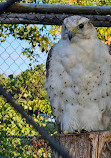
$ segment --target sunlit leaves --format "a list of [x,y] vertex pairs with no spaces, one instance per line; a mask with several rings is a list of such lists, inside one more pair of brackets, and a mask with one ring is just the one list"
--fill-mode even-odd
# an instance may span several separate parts
[[108,5],[109,4],[110,5],[111,4],[110,0],[100,0],[102,1],[98,0],[91,0],[93,1],[89,0],[41,0],[42,2],[48,4],[48,3],[53,4],[63,4],[76,5],[102,5],[100,6],[104,5]]
[[96,27],[97,33],[98,38],[104,42],[105,44],[110,45],[111,45],[111,28],[109,27],[110,28],[106,27],[103,27],[105,28],[98,27],[97,29]]
[[[12,74],[8,76],[8,78],[4,77],[6,76],[1,75],[0,80],[2,84],[7,90],[8,92],[12,92],[11,93],[17,102],[22,105],[27,112],[34,117],[35,121],[41,126],[46,126],[47,120],[48,119],[44,119],[44,116],[39,116],[40,113],[47,113],[47,115],[50,115],[51,113],[51,109],[49,105],[49,103],[47,99],[47,95],[43,87],[43,86],[45,79],[45,72],[44,67],[43,65],[39,65],[34,68],[35,69],[27,70],[16,77],[15,78]],[[24,134],[24,135],[28,134],[28,135],[36,133],[37,132],[33,131],[29,124],[26,123],[25,119],[22,119],[20,115],[21,114],[16,113],[14,109],[9,105],[3,97],[0,97],[0,103],[1,101],[0,109],[1,115],[0,113],[0,118],[1,122],[0,129],[7,132],[7,134],[9,133],[13,135],[15,134],[20,135]]]

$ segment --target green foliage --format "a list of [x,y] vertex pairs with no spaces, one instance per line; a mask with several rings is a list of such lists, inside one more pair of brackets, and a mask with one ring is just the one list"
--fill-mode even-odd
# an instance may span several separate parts
[[1,137],[1,145],[0,156],[1,158],[5,158],[14,157],[12,158],[17,157],[25,157],[23,156],[27,157],[27,156],[31,158],[30,153],[29,155],[28,148],[29,148],[28,145],[25,145],[25,147],[23,147],[22,148],[21,143],[19,138],[13,139],[15,138],[7,138]]
[[29,110],[33,110],[33,112],[38,111],[38,112],[47,113],[49,115],[51,114],[51,110],[48,108],[50,108],[49,103],[46,96],[46,92],[43,87],[43,86],[45,79],[45,73],[44,66],[42,65],[38,65],[40,66],[36,66],[34,69],[30,70],[27,70],[16,77],[13,82],[14,84],[14,86],[12,88],[13,94],[15,94],[15,99],[18,100],[19,103],[22,104],[25,109]]
[[95,5],[104,6],[102,5],[106,6],[111,4],[111,1],[109,0],[91,0],[93,1],[89,0],[41,0],[43,4],[44,3],[57,4],[63,4],[78,5]]
[[106,44],[109,45],[111,45],[111,27],[107,28],[109,27],[103,27],[105,28],[98,27],[97,29],[96,27],[98,38]]
[[0,158],[9,158],[11,157],[16,158],[20,157],[18,158],[34,158],[44,156],[44,158],[50,158],[51,156],[50,150],[51,150],[47,143],[43,139],[39,139],[35,137],[31,138],[7,138],[1,137],[0,147],[1,145],[0,152]]
[[[29,114],[33,115],[34,118],[36,122],[40,124],[40,126],[46,126],[46,122],[49,120],[43,118],[43,116],[39,116],[38,114],[42,112],[43,113],[47,113],[47,115],[50,115],[51,113],[51,109],[49,105],[49,103],[47,99],[46,93],[43,87],[44,82],[45,78],[45,73],[44,66],[42,65],[37,66],[31,70],[27,70],[14,78],[13,75],[9,75],[9,78],[7,78],[2,75],[1,74],[0,80],[2,84],[7,90],[9,92],[10,92],[17,102],[21,105],[27,110]],[[7,131],[7,135],[9,133],[13,135],[15,134],[18,135],[23,134],[27,135],[26,134],[32,135],[30,134],[36,134],[36,132],[32,131],[32,127],[31,126],[27,124],[25,120],[21,118],[20,114],[16,113],[12,107],[7,103],[3,97],[0,97],[0,103],[1,101],[0,108],[0,113],[1,111],[0,117],[1,123],[0,127],[2,130],[3,131]]]
[[[45,127],[49,120],[42,115],[40,115],[41,111],[43,113],[47,113],[47,115],[51,115],[51,109],[48,102],[45,90],[44,90],[43,86],[45,78],[45,70],[44,65],[39,65],[35,67],[33,68],[35,69],[28,70],[15,77],[11,74],[7,77],[3,76],[5,75],[0,75],[0,81],[3,86],[7,89],[7,92],[10,92],[16,101],[25,108],[26,111],[31,115],[32,115],[36,123],[37,123],[41,126]],[[41,155],[42,154],[46,157],[50,157],[50,150],[47,150],[47,152],[42,152],[47,149],[39,147],[38,151],[36,154],[32,149],[27,143],[23,148],[20,139],[16,138],[17,139],[11,138],[5,138],[5,136],[9,134],[10,135],[40,135],[34,130],[33,130],[32,126],[28,124],[26,120],[22,118],[20,114],[16,112],[15,111],[6,101],[1,95],[0,98],[0,133],[1,139],[0,137],[1,144],[0,157],[4,158],[13,157],[36,157],[37,154]]]

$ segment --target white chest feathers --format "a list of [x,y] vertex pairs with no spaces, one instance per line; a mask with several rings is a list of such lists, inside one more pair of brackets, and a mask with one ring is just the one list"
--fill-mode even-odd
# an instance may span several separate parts
[[63,131],[68,130],[66,131],[72,132],[77,129],[96,130],[100,130],[107,129],[110,123],[111,107],[111,56],[109,55],[107,47],[103,43],[96,39],[92,40],[87,40],[80,43],[71,44],[66,41],[61,40],[54,48],[52,52],[52,56],[50,60],[49,76],[48,77],[45,84],[52,109],[54,115],[56,119],[56,121],[61,123],[62,129]]

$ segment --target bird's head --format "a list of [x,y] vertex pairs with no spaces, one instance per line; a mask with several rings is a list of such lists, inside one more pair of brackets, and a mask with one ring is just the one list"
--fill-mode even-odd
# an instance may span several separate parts
[[67,39],[71,42],[75,42],[77,40],[82,39],[86,39],[95,38],[96,36],[96,32],[94,27],[88,18],[83,17],[79,16],[70,16],[72,17],[65,18],[63,23],[61,33],[62,39],[66,40]]

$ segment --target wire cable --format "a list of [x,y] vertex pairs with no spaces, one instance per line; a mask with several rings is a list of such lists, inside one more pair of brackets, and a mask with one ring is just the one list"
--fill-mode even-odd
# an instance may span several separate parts
[[61,147],[59,143],[55,141],[54,137],[49,136],[48,134],[43,127],[41,127],[35,123],[35,122],[27,113],[24,109],[23,107],[16,103],[15,102],[10,94],[6,92],[6,91],[0,83],[0,94],[4,96],[6,98],[7,102],[9,102],[15,109],[17,111],[22,115],[22,117],[26,118],[26,119],[34,128],[35,129],[39,132],[44,139],[48,141],[51,147],[55,150],[64,158],[71,158],[68,153],[69,152],[67,152]]

